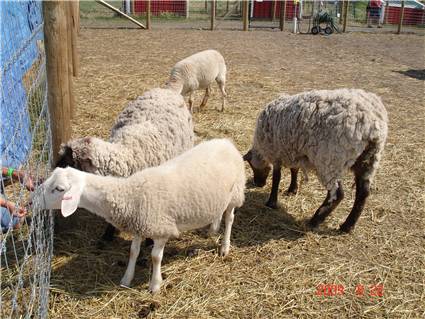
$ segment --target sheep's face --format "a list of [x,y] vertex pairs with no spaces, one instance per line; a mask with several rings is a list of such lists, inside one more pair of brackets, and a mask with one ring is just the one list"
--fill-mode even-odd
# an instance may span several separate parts
[[83,183],[78,179],[73,180],[72,176],[69,176],[68,171],[70,169],[56,168],[48,179],[35,191],[31,197],[31,202],[39,208],[43,210],[60,209],[62,213],[65,217],[70,215],[77,209],[82,191]]
[[254,182],[255,186],[262,187],[266,184],[266,181],[268,176],[271,169],[271,165],[264,160],[260,154],[254,150],[251,149],[248,153],[243,156],[243,159],[248,162],[253,171],[254,177]]
[[71,141],[67,144],[63,144],[59,152],[59,158],[56,163],[55,167],[65,168],[70,167],[83,171],[91,173],[96,173],[97,170],[92,161],[92,142],[91,138],[82,138]]

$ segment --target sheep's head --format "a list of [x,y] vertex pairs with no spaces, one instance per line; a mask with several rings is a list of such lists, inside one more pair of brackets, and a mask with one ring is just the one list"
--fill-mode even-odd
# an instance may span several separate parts
[[31,197],[31,202],[41,209],[45,210],[56,209],[60,209],[64,218],[75,212],[78,207],[85,182],[84,174],[71,168],[56,168],[48,179],[43,184],[38,187]]
[[94,164],[92,159],[93,157],[93,142],[92,138],[88,137],[73,140],[65,144],[62,144],[59,153],[59,158],[55,166],[60,168],[71,167],[86,172],[95,173],[97,169]]
[[248,162],[251,167],[253,171],[254,177],[254,182],[255,186],[262,187],[266,184],[266,181],[269,173],[271,169],[271,165],[257,152],[255,150],[251,149],[243,156],[243,159]]

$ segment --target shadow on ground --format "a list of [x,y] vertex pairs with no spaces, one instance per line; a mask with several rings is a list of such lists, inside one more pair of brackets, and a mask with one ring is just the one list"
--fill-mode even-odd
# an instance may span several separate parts
[[420,80],[425,80],[425,69],[419,70],[421,69],[408,69],[410,70],[402,71],[393,71],[402,74],[406,76]]

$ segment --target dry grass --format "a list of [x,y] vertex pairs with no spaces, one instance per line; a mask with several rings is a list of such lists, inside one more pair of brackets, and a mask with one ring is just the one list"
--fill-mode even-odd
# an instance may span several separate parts
[[[76,81],[77,115],[73,124],[73,137],[91,135],[106,137],[115,117],[127,102],[148,89],[162,84],[176,61],[194,52],[212,47],[222,51],[229,67],[228,86],[228,109],[222,114],[213,109],[220,104],[219,92],[215,89],[206,110],[195,115],[196,131],[201,138],[231,137],[242,153],[249,148],[258,111],[280,92],[294,93],[313,88],[358,87],[380,94],[389,111],[390,123],[389,139],[373,192],[353,234],[341,235],[334,231],[345,218],[353,202],[352,178],[348,175],[344,182],[347,197],[317,232],[304,232],[303,221],[310,217],[325,197],[325,192],[314,177],[302,185],[299,194],[294,197],[279,196],[281,210],[271,210],[263,206],[271,187],[247,190],[247,202],[236,214],[230,255],[222,260],[216,253],[216,239],[207,238],[204,230],[186,234],[166,246],[162,270],[166,278],[160,295],[152,296],[146,291],[150,272],[149,250],[142,249],[133,289],[122,289],[117,285],[124,272],[130,244],[129,237],[123,235],[105,249],[99,249],[96,244],[105,226],[104,222],[81,211],[76,225],[68,230],[57,233],[50,304],[50,318],[141,318],[147,315],[153,318],[418,318],[424,315],[425,308],[424,161],[424,81],[406,76],[403,71],[424,69],[424,37],[412,35],[345,34],[328,37],[296,36],[281,32],[197,31],[155,30],[147,32],[136,30],[87,30],[82,30],[80,39],[81,75]],[[345,294],[336,296],[316,296],[316,287],[321,284],[339,284],[345,287]],[[369,297],[369,286],[384,285],[383,297]],[[354,289],[360,284],[366,287],[364,296],[357,296]],[[286,171],[280,189],[288,185],[289,175]]]

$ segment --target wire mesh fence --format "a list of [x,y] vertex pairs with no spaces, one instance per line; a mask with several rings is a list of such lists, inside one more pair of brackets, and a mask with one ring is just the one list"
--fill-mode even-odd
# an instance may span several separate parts
[[347,31],[354,31],[381,32],[398,32],[400,21],[402,27],[400,32],[424,33],[425,29],[425,5],[418,1],[381,1],[352,1],[349,3],[347,19]]
[[51,151],[50,125],[47,103],[47,88],[43,31],[42,3],[38,1],[1,2],[0,1],[0,40],[1,44],[0,65],[1,70],[0,91],[1,100],[0,109],[0,145],[1,153],[0,164],[2,168],[0,204],[1,229],[0,240],[0,318],[47,318],[53,236],[53,217],[36,209],[25,210],[29,195],[36,183],[47,175]]
[[[134,18],[142,23],[146,23],[147,18],[148,4],[150,1],[151,22],[152,28],[196,29],[211,29],[211,9],[214,2],[215,17],[214,29],[242,29],[242,8],[241,1],[216,1],[160,0],[155,0],[149,1],[143,0],[135,0],[128,3],[127,5],[126,1],[107,1],[107,3],[129,14]],[[134,24],[122,18],[117,14],[110,10],[93,1],[85,1],[80,3],[80,11],[82,27],[100,28],[138,28]]]
[[[283,13],[285,17],[285,30],[302,33],[330,33],[342,31],[344,22],[344,1],[279,1],[265,0],[263,1],[250,1],[249,10],[250,28],[279,28],[279,18]],[[379,0],[377,1],[346,1],[347,6],[347,16],[346,31],[355,32],[355,31],[370,32],[398,32],[400,21],[402,22],[402,27],[401,32],[425,33],[425,5],[417,1],[389,1]],[[400,19],[403,11],[403,20]]]
[[[419,1],[411,0],[402,1],[396,0],[359,1],[311,0],[292,0],[288,1],[270,0],[247,0],[249,25],[250,30],[261,29],[280,29],[280,16],[284,15],[284,29],[291,32],[308,33],[317,31],[318,25],[322,25],[322,32],[332,22],[334,27],[332,31],[342,31],[344,23],[344,4],[347,3],[347,16],[346,31],[379,32],[398,32],[401,15],[403,15],[401,32],[425,34],[425,5]],[[243,1],[220,0],[216,1],[206,0],[129,0],[127,1],[108,1],[108,3],[129,14],[142,22],[146,22],[148,9],[150,7],[152,28],[203,29],[211,29],[212,6],[215,7],[214,30],[241,30],[243,26]],[[110,10],[93,1],[83,1],[81,5],[81,15],[84,27],[117,27],[130,28],[137,27]]]

